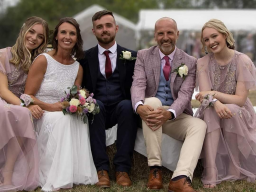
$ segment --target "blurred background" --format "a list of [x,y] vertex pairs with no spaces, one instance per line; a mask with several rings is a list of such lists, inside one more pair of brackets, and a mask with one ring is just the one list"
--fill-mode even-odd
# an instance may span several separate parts
[[96,46],[97,42],[92,32],[92,24],[91,19],[94,13],[103,9],[107,9],[113,11],[116,20],[119,26],[119,31],[116,38],[118,43],[125,47],[135,50],[146,48],[155,44],[154,38],[154,25],[156,20],[162,17],[167,16],[176,20],[180,31],[180,35],[177,46],[197,58],[202,56],[201,50],[200,35],[202,26],[210,19],[215,18],[222,20],[225,24],[233,33],[236,43],[236,49],[247,54],[254,62],[256,59],[256,0],[131,0],[127,1],[119,0],[0,0],[0,48],[14,45],[20,29],[26,18],[34,15],[44,18],[48,23],[52,31],[60,18],[68,16],[76,19],[80,25],[82,35],[84,42],[84,50]]

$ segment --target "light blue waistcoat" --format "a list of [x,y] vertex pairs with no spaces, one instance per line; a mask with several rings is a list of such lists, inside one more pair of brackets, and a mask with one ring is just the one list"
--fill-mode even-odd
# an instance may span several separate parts
[[171,93],[170,84],[170,76],[169,74],[169,79],[167,82],[165,79],[162,68],[161,71],[160,80],[158,88],[156,95],[157,98],[161,101],[163,106],[170,106],[173,102],[173,98]]

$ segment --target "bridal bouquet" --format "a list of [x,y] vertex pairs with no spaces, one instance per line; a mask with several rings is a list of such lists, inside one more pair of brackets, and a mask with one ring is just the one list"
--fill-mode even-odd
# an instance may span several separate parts
[[74,85],[70,88],[69,86],[69,93],[68,93],[65,91],[66,96],[63,98],[61,100],[64,115],[67,114],[76,114],[76,115],[81,117],[82,121],[85,123],[87,123],[87,116],[91,115],[93,116],[99,113],[100,110],[98,104],[97,104],[95,99],[93,99],[93,93],[89,94],[89,93],[86,89],[82,89],[78,90],[77,86]]

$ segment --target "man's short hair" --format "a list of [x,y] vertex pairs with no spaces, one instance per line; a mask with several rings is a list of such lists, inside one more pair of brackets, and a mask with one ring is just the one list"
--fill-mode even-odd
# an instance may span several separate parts
[[97,20],[102,18],[100,17],[103,17],[105,15],[111,15],[114,19],[113,13],[110,11],[106,10],[102,10],[102,11],[97,12],[93,15],[92,20],[92,21],[96,21]]

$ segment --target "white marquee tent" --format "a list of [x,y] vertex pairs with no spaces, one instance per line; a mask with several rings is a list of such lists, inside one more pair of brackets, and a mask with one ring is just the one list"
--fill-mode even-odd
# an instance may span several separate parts
[[141,10],[139,14],[139,21],[136,28],[140,31],[145,30],[154,30],[154,25],[157,20],[162,17],[170,17],[176,20],[179,30],[193,30],[200,31],[203,25],[209,20],[214,18],[223,21],[229,30],[235,30],[233,31],[242,30],[251,31],[256,32],[256,24],[255,20],[256,16],[256,10],[247,10],[243,9],[239,10],[230,9],[198,10],[174,10],[171,9],[167,10]]
[[[93,29],[92,22],[92,17],[96,12],[106,9],[98,5],[93,5],[84,10],[73,17],[77,20],[78,24],[79,22],[82,37],[84,42],[83,47],[84,49],[88,49],[94,46],[96,46],[97,42],[97,40],[92,32],[92,27]],[[135,37],[136,31],[136,25],[127,19],[115,13],[114,12],[114,16],[116,21],[119,26],[119,30],[116,36],[116,39],[119,44],[126,47],[127,48],[135,50],[136,48],[136,41]]]

